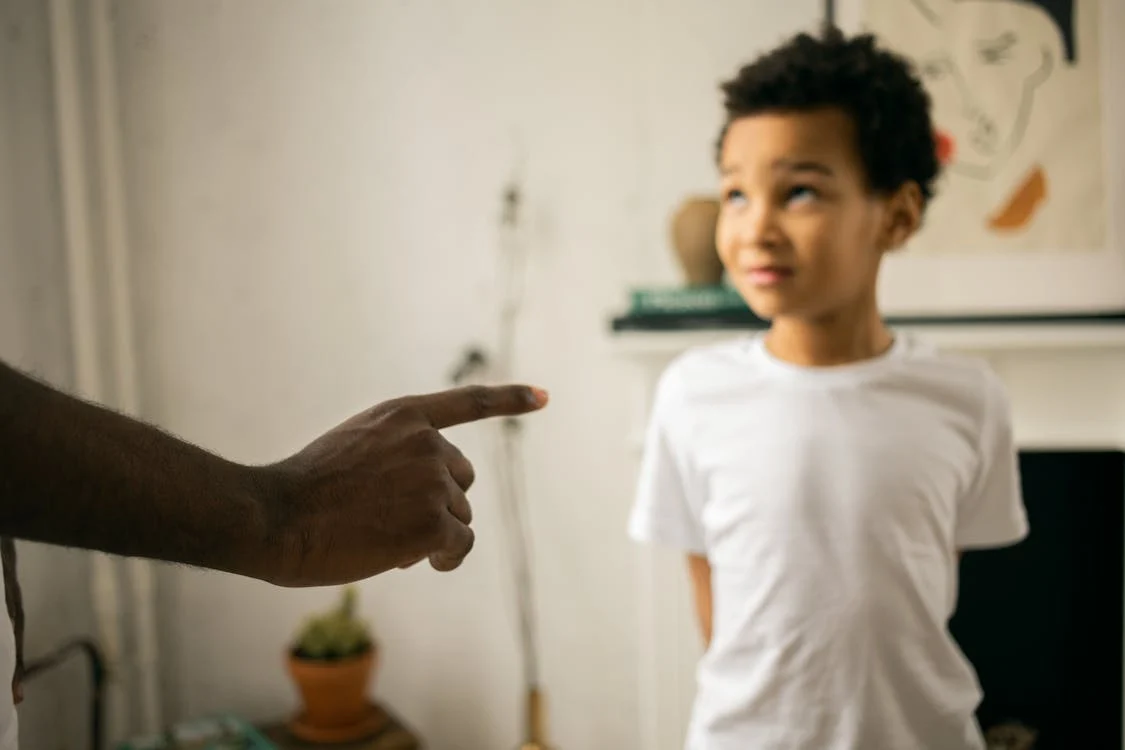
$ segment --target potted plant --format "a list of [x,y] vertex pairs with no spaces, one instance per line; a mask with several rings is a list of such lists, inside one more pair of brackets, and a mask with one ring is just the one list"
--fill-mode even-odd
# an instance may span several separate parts
[[368,723],[373,707],[366,692],[376,663],[377,649],[367,624],[356,616],[356,592],[353,586],[344,587],[341,601],[336,609],[306,622],[288,651],[288,669],[297,686],[303,702],[303,710],[292,728],[303,730],[302,734],[345,732]]

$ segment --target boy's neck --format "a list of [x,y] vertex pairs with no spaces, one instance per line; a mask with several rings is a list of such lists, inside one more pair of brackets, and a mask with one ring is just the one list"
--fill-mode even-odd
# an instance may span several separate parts
[[767,349],[776,357],[793,364],[812,367],[841,365],[873,358],[885,353],[892,345],[894,338],[882,319],[874,303],[853,309],[840,311],[830,315],[814,319],[791,317],[775,318],[765,340]]

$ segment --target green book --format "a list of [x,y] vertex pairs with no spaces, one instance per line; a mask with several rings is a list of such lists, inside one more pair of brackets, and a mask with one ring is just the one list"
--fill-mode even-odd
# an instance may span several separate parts
[[738,311],[746,310],[747,306],[736,290],[726,285],[692,287],[650,287],[631,290],[631,315],[659,314],[664,315],[675,313],[687,314]]
[[131,740],[119,745],[117,750],[277,750],[277,746],[268,740],[250,724],[234,716],[221,715],[178,723],[165,732],[148,737]]

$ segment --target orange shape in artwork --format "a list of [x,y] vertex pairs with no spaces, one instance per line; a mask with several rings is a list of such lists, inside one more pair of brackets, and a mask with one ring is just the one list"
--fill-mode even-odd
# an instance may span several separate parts
[[1029,223],[1047,196],[1047,183],[1045,173],[1041,167],[1036,166],[1032,171],[1019,185],[999,211],[989,218],[988,223],[989,228],[995,231],[1011,231],[1023,228]]

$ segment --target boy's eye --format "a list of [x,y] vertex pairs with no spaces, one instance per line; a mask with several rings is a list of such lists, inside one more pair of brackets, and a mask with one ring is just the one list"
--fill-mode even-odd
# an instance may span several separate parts
[[794,186],[787,191],[786,196],[786,203],[801,201],[813,200],[818,197],[817,191],[813,188],[808,186]]
[[742,191],[735,189],[731,189],[724,192],[723,199],[724,203],[737,206],[745,203],[745,196]]

